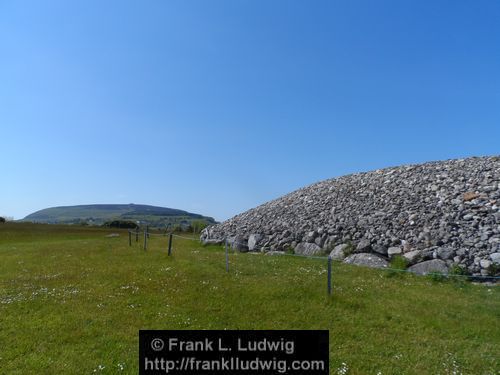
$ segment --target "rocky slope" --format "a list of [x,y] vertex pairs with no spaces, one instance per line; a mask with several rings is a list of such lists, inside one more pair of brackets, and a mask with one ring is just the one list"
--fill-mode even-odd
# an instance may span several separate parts
[[330,254],[335,258],[350,263],[381,267],[386,266],[392,257],[399,255],[407,260],[411,270],[419,273],[459,271],[474,275],[496,275],[500,267],[500,156],[451,160],[388,168],[365,173],[358,173],[320,182],[298,190],[236,216],[222,223],[208,228],[202,232],[201,240],[205,242],[219,242],[227,239],[236,248],[242,251],[289,251],[293,249],[295,253],[309,255]]

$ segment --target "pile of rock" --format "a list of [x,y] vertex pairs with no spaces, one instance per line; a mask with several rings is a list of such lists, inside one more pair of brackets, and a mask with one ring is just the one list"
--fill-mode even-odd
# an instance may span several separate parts
[[205,229],[201,235],[201,241],[215,243],[227,240],[240,251],[292,251],[306,255],[331,254],[334,258],[349,263],[380,267],[387,266],[392,257],[400,256],[406,259],[411,270],[419,273],[434,272],[447,273],[452,266],[472,275],[495,275],[500,268],[500,157],[480,157],[395,167],[345,176],[320,182],[298,190],[236,216],[222,223]]

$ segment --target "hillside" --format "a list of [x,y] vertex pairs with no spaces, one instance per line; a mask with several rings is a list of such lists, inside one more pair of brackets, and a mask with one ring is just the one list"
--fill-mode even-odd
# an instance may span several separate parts
[[489,276],[498,275],[500,268],[500,157],[478,157],[472,158],[433,162],[417,165],[408,165],[349,175],[316,183],[238,215],[222,223],[206,229],[202,234],[201,240],[214,242],[227,239],[242,250],[261,250],[294,251],[299,254],[312,255],[329,253],[335,258],[350,263],[381,267],[386,267],[391,259],[397,256],[403,257],[413,271],[418,273],[437,272],[446,273],[450,271],[475,275]]
[[37,211],[25,217],[22,221],[42,223],[51,223],[72,224],[85,223],[99,225],[110,220],[124,220],[139,221],[143,224],[159,227],[163,227],[171,225],[188,225],[194,220],[201,220],[207,223],[216,223],[213,218],[177,209],[167,208],[147,205],[131,204],[96,204],[92,205],[84,205],[53,207]]

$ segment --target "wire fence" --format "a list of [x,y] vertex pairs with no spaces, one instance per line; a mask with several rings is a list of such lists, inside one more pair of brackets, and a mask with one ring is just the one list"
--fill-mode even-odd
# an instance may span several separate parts
[[[268,252],[268,248],[261,246],[254,246],[251,252],[267,253],[279,256],[302,258],[320,260],[326,262],[327,274],[327,294],[332,295],[332,264],[334,259],[330,255],[324,256],[297,254],[281,251],[276,251]],[[168,256],[172,256],[172,246],[174,238],[201,243],[200,239],[180,235],[173,233],[151,233],[147,227],[144,231],[128,231],[129,237],[129,246],[132,246],[132,235],[138,243],[140,235],[143,237],[143,250],[146,251],[148,246],[148,240],[150,236],[164,237],[168,237]],[[424,275],[439,278],[448,278],[475,281],[491,281],[495,282],[500,280],[500,276],[467,275],[461,274],[446,274],[435,272],[429,272]],[[237,242],[233,240],[231,241],[226,239],[215,245],[223,247],[225,254],[225,268],[228,273],[230,268],[229,255],[229,249],[231,248],[233,252],[237,249],[237,244],[242,249],[248,249],[248,243]],[[389,272],[416,275],[412,270],[388,267],[370,267],[370,268]]]
[[[495,280],[500,280],[500,276],[469,275],[457,274],[446,274],[434,272],[430,272],[425,275],[448,277],[455,278],[482,279]],[[298,254],[290,253],[281,251],[277,254],[284,256],[301,257],[311,259],[332,260],[332,256],[318,256]],[[387,267],[369,267],[371,268],[386,271],[408,273],[413,274],[417,274],[410,270],[406,269],[402,269]],[[256,246],[252,251],[256,250],[260,252],[267,250],[266,248]],[[241,246],[247,246],[247,244],[239,242],[230,242],[237,244]]]

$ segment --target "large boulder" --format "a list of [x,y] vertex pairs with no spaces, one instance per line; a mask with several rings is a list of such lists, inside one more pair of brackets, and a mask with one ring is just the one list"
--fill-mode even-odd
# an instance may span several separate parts
[[312,256],[321,254],[323,252],[322,248],[315,244],[316,243],[301,242],[294,249],[296,254]]
[[434,260],[425,261],[414,265],[408,268],[409,271],[418,274],[425,275],[429,273],[435,273],[448,274],[448,268],[446,264],[443,260],[433,259]]
[[251,234],[248,239],[248,247],[249,251],[256,251],[260,250],[258,247],[259,243],[261,242],[264,237],[262,234]]
[[377,253],[383,256],[387,256],[388,254],[388,249],[386,246],[378,244],[374,244],[376,245],[372,246],[372,250],[376,253]]
[[317,231],[310,231],[304,236],[303,241],[306,242],[314,242],[314,241],[318,235]]
[[397,255],[401,255],[402,251],[401,247],[400,246],[397,246],[393,247],[389,247],[387,253],[389,257],[393,257]]
[[243,236],[239,235],[235,236],[235,237],[228,239],[228,241],[231,246],[231,248],[240,252],[248,252],[248,248],[247,241]]
[[342,244],[335,246],[335,247],[330,253],[330,257],[335,260],[343,260],[346,256],[345,252],[349,247],[349,245],[347,244]]
[[455,257],[455,252],[453,248],[447,247],[439,247],[436,251],[436,255],[439,259],[446,260],[453,259],[454,255]]
[[493,263],[496,264],[500,265],[500,253],[494,253],[490,255],[490,258]]
[[344,261],[345,263],[358,265],[376,268],[384,268],[388,266],[388,262],[384,259],[374,254],[362,253],[354,254],[347,257]]
[[407,260],[410,265],[417,263],[422,257],[421,251],[419,250],[414,250],[403,254],[403,257]]
[[372,250],[371,246],[371,242],[368,239],[364,238],[358,243],[358,244],[356,248],[356,252],[361,253],[366,253],[371,251]]

